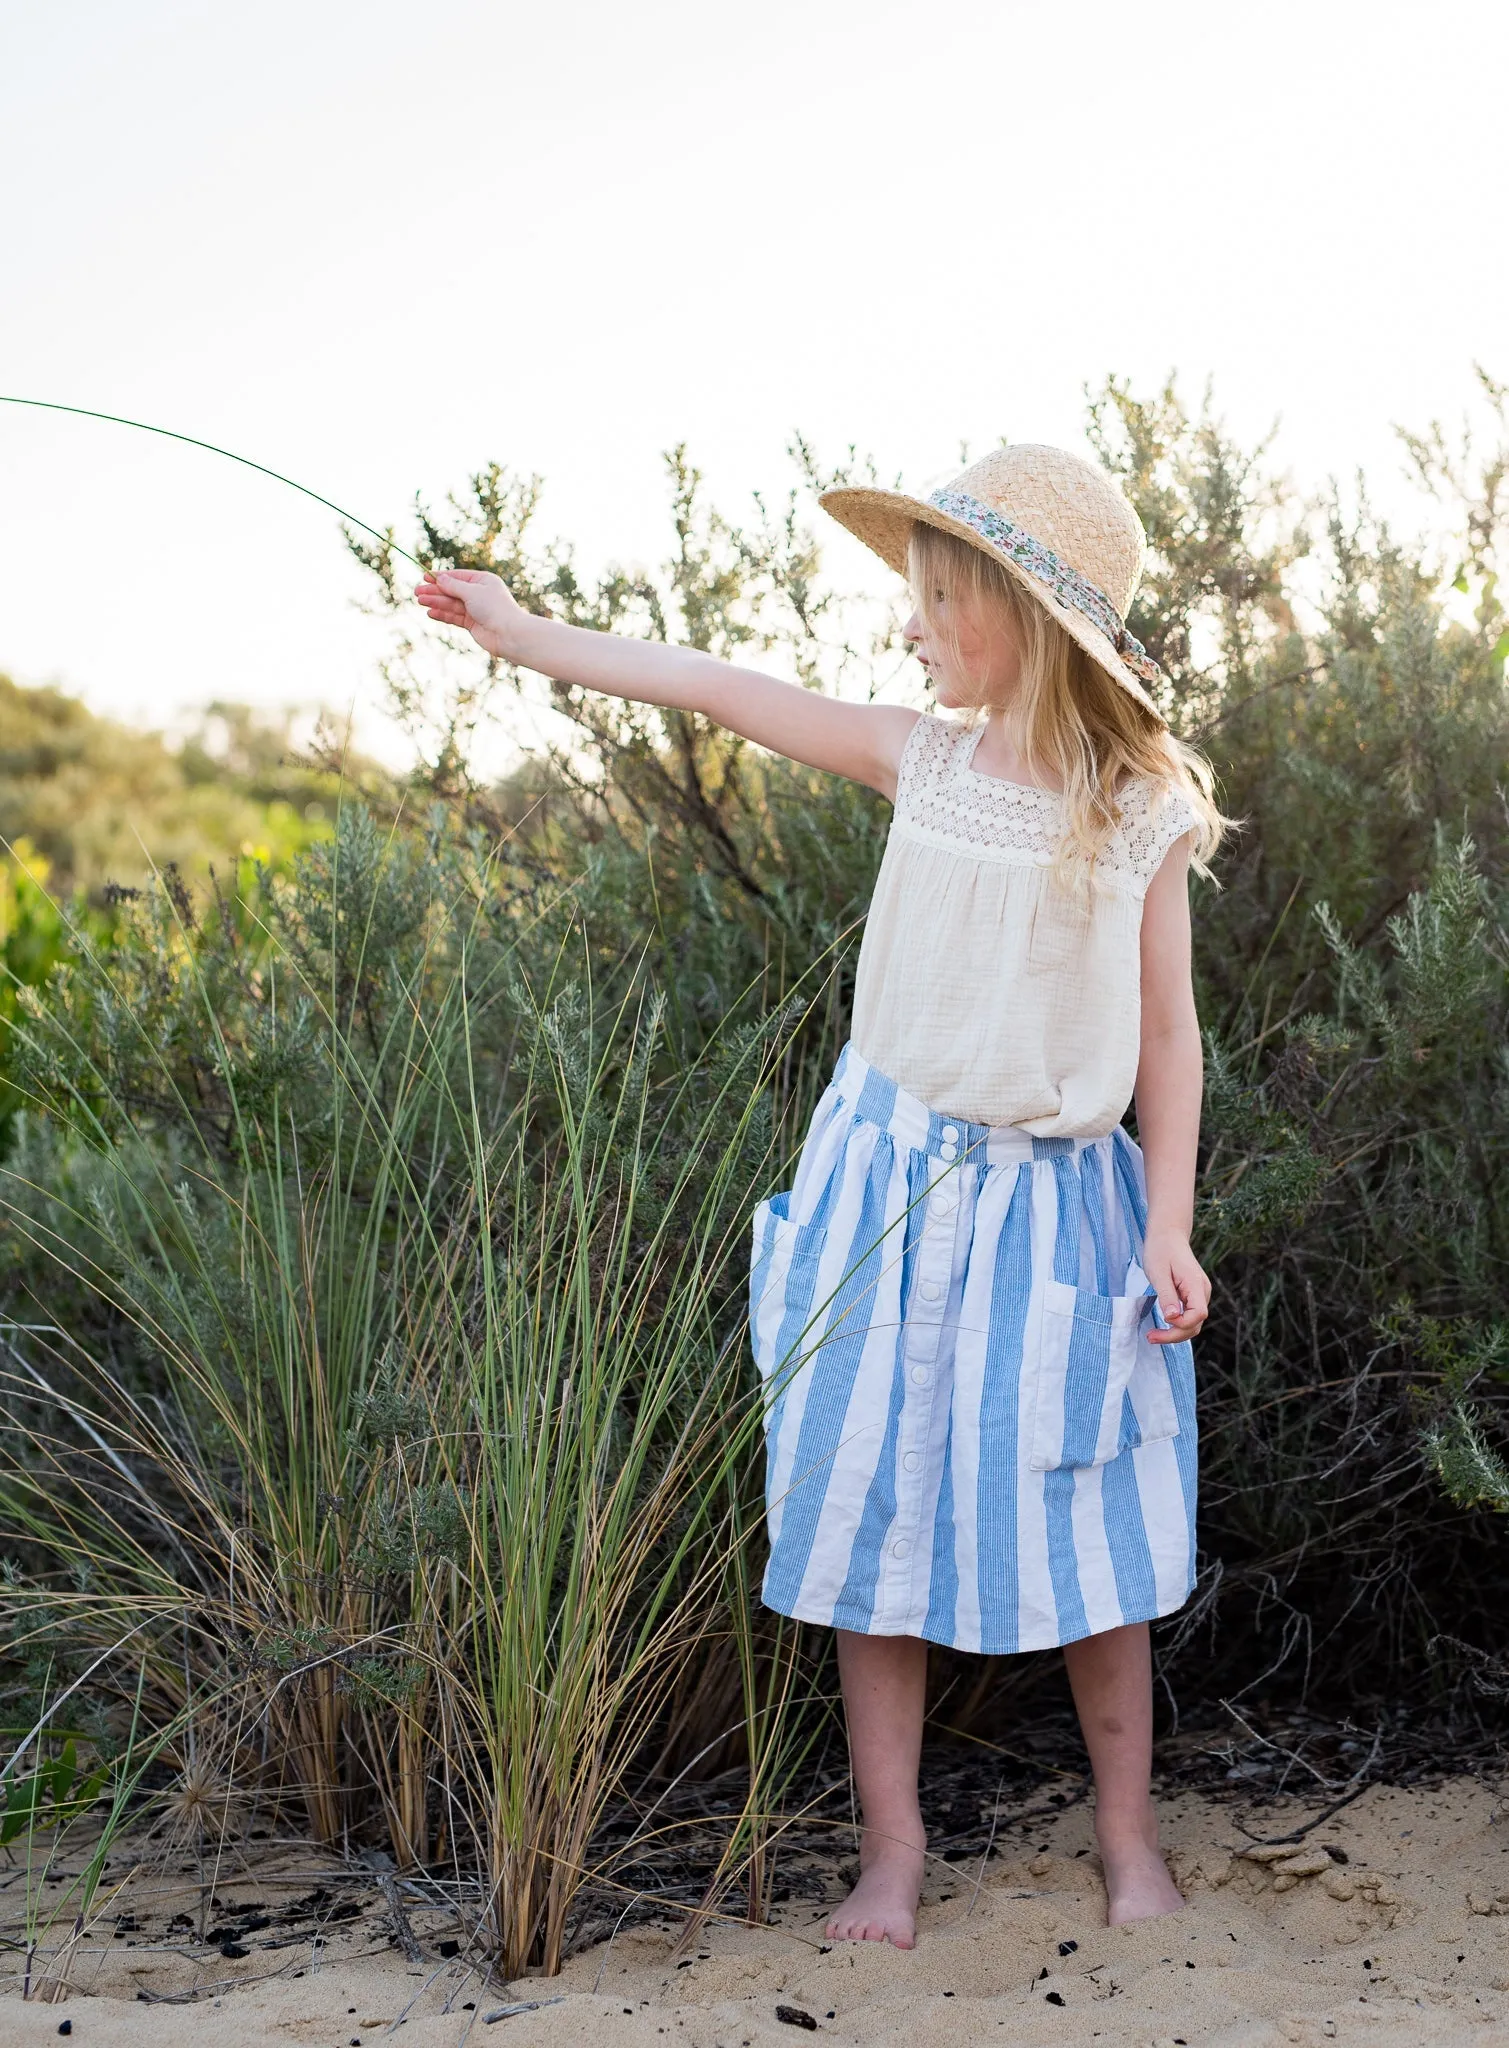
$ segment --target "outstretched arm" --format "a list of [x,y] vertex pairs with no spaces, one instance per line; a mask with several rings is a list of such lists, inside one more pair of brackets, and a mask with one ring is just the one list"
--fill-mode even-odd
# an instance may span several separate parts
[[859,781],[894,799],[898,761],[918,714],[905,708],[847,703],[696,651],[575,627],[525,612],[496,574],[454,570],[425,577],[414,594],[432,620],[468,630],[488,654],[566,683],[624,698],[701,713],[735,733],[797,761]]

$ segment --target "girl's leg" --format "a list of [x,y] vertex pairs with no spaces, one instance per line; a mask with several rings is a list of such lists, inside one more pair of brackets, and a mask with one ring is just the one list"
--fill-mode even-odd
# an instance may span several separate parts
[[1092,1765],[1096,1789],[1095,1830],[1105,1872],[1110,1925],[1180,1910],[1184,1903],[1158,1850],[1158,1825],[1151,1798],[1152,1696],[1149,1632],[1146,1623],[1109,1630],[1065,1646],[1065,1660],[1079,1718]]
[[879,1637],[839,1630],[837,1645],[854,1777],[863,1819],[860,1853],[861,1876],[850,1896],[830,1915],[825,1932],[834,1939],[890,1941],[899,1948],[914,1947],[916,1909],[923,1876],[925,1837],[918,1800],[918,1779],[927,1664],[927,1643],[911,1637]]

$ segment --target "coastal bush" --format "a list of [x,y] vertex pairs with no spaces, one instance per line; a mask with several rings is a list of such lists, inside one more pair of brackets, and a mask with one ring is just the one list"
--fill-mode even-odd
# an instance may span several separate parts
[[[162,733],[137,731],[93,710],[54,686],[24,688],[0,673],[0,847],[21,853],[22,864],[64,892],[83,890],[98,904],[105,883],[136,887],[153,871],[177,867],[197,882],[214,863],[224,872],[244,856],[281,861],[328,831],[341,780],[315,761],[304,761],[293,741],[294,719],[231,703],[211,703],[173,744]],[[333,759],[345,752],[327,720],[319,727]],[[351,756],[348,766],[370,777],[371,765]]]

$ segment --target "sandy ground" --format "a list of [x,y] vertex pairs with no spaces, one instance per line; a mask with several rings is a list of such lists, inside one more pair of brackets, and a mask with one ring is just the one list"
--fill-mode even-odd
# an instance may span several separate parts
[[[167,1934],[170,1898],[143,1894],[129,1932],[107,1920],[80,1952],[66,2000],[51,2005],[0,1996],[0,2043],[55,2041],[66,2022],[73,2042],[154,2048],[204,2043],[364,2046],[401,2034],[407,2048],[597,2048],[762,2048],[813,2033],[870,2048],[958,2048],[967,2042],[1026,2048],[1102,2042],[1109,2048],[1268,2048],[1331,2042],[1397,2048],[1509,2043],[1509,1805],[1474,1780],[1430,1790],[1375,1788],[1308,1836],[1297,1871],[1243,1858],[1239,1818],[1256,1834],[1285,1834],[1315,1811],[1296,1800],[1241,1811],[1189,1795],[1165,1803],[1165,1841],[1189,1902],[1186,1912],[1128,1929],[1107,1930],[1086,1812],[1075,1808],[988,1864],[940,1865],[928,1888],[917,1949],[823,1944],[819,1909],[793,1906],[773,1929],[715,1926],[679,1957],[674,1932],[639,1928],[571,1960],[561,1978],[485,1986],[453,1960],[410,1965],[349,1908],[328,1915],[323,1937],[285,1935],[267,1872],[218,1887],[222,1913],[265,1907],[270,1925],[230,1960]],[[500,2007],[543,2000],[536,2010],[500,2014]],[[429,1948],[438,1930],[419,1926]]]

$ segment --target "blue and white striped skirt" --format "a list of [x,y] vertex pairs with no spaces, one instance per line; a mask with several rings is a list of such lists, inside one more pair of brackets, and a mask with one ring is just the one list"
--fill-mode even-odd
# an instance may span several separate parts
[[1193,1586],[1197,1446],[1191,1345],[1147,1342],[1148,1326],[1167,1327],[1139,1263],[1147,1208],[1140,1150],[1121,1128],[1099,1139],[1035,1138],[1014,1126],[989,1127],[931,1110],[846,1048],[811,1122],[792,1190],[761,1203],[754,1218],[750,1327],[766,1400],[768,1562],[763,1599],[775,1612],[860,1633],[916,1636],[975,1652],[1004,1653],[1049,1647],[1177,1610]]

